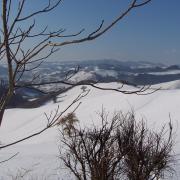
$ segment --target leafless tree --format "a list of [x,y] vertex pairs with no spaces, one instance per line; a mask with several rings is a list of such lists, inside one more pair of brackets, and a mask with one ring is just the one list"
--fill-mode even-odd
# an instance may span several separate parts
[[[145,5],[149,3],[152,0],[131,0],[128,7],[113,21],[105,27],[104,23],[104,19],[100,24],[94,31],[82,37],[83,33],[85,33],[85,28],[76,33],[72,34],[65,34],[66,30],[61,28],[53,31],[48,31],[48,26],[38,31],[36,30],[37,28],[36,18],[38,15],[42,16],[43,14],[48,13],[52,11],[56,8],[62,4],[62,0],[46,0],[46,5],[40,9],[29,14],[24,13],[25,8],[28,0],[2,0],[1,3],[2,10],[1,11],[2,21],[0,29],[0,59],[6,63],[7,67],[8,82],[7,85],[6,90],[1,98],[0,103],[0,126],[3,119],[4,112],[9,102],[13,95],[15,89],[20,87],[38,85],[38,84],[33,82],[37,77],[37,75],[33,75],[30,82],[21,83],[24,73],[29,72],[41,65],[42,62],[49,57],[59,49],[57,48],[67,45],[80,43],[93,40],[99,37],[105,33],[109,30],[116,24],[124,18],[132,10]],[[29,49],[24,48],[24,46],[28,41],[33,39],[37,43],[32,45]],[[147,89],[143,87],[143,88],[138,90],[134,92],[130,92],[118,90],[119,92],[126,93],[138,93],[143,92]],[[90,85],[96,88],[104,89],[91,83]],[[25,22],[29,24],[28,26],[21,25]],[[46,82],[43,84],[50,83],[60,83],[58,82]],[[76,38],[70,41],[68,38]],[[77,84],[70,84],[74,86]],[[69,83],[65,81],[64,83]],[[13,7],[17,7],[17,9]]]
[[173,172],[172,164],[174,160],[172,152],[173,143],[172,128],[171,122],[169,125],[170,129],[168,130],[164,127],[157,133],[147,128],[144,121],[137,122],[135,119],[134,113],[129,113],[125,115],[120,112],[115,114],[112,119],[108,119],[108,117],[104,111],[100,115],[101,124],[100,127],[95,126],[92,128],[79,129],[75,123],[75,130],[70,134],[66,134],[62,128],[61,135],[60,158],[64,163],[65,167],[79,180],[85,180],[89,179],[94,180],[113,180],[117,179],[142,180],[150,180],[162,178],[166,172]]

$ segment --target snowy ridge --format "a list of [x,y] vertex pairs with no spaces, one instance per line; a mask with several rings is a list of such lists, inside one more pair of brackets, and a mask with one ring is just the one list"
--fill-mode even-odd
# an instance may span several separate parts
[[180,80],[175,80],[177,81],[172,81],[164,83],[156,84],[158,85],[152,85],[153,88],[159,88],[167,90],[169,90],[167,89],[171,90],[175,89],[174,90],[176,89],[180,89]]

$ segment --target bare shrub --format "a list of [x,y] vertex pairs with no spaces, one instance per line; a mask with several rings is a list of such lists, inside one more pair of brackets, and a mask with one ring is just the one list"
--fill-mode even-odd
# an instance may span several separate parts
[[102,124],[100,128],[94,126],[92,129],[82,129],[75,131],[72,136],[68,136],[61,130],[63,139],[62,141],[65,146],[66,150],[66,154],[61,154],[60,157],[65,164],[78,179],[88,179],[89,177],[93,180],[100,179],[111,179],[115,176],[119,176],[121,166],[119,165],[122,155],[118,148],[118,143],[115,136],[116,132],[116,128],[118,127],[119,123],[118,119],[118,115],[114,116],[111,123],[108,125],[107,117],[104,112],[101,116]]
[[64,163],[64,164],[73,174],[78,180],[85,180],[89,179],[94,180],[113,180],[118,179],[141,180],[157,179],[164,176],[167,171],[173,172],[172,169],[173,156],[171,153],[173,145],[172,134],[172,127],[170,123],[170,130],[166,130],[165,125],[158,134],[147,128],[144,121],[136,122],[134,113],[129,113],[125,115],[120,112],[116,113],[109,121],[107,115],[103,110],[100,115],[101,125],[100,127],[94,126],[90,128],[77,129],[69,136],[62,128],[61,132],[62,138],[62,146],[60,150],[60,158]]
[[57,125],[59,125],[57,126],[62,125],[64,133],[70,136],[75,130],[75,124],[79,121],[76,116],[74,112],[70,112],[72,113],[69,113],[65,116],[59,119],[59,120]]
[[173,155],[171,154],[173,146],[172,127],[171,123],[169,123],[169,130],[167,130],[164,125],[159,132],[155,132],[147,128],[144,121],[136,122],[134,114],[130,113],[121,117],[124,123],[118,128],[117,135],[118,144],[120,149],[124,155],[123,160],[123,170],[128,179],[133,180],[150,180],[156,179],[163,178],[166,172],[173,172],[172,164],[173,162]]

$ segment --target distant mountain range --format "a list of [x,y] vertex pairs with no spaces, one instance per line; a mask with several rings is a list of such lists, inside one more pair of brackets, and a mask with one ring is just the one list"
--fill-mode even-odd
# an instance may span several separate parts
[[[128,84],[137,85],[149,85],[156,84],[164,82],[167,82],[180,79],[180,65],[174,65],[168,66],[163,64],[146,62],[140,61],[134,62],[136,61],[121,61],[109,59],[110,60],[92,60],[76,61],[54,62],[45,62],[39,67],[32,72],[24,74],[24,77],[22,81],[30,81],[33,74],[39,74],[38,82],[43,82],[56,81],[63,80],[67,73],[71,72],[74,68],[79,67],[79,71],[73,76],[68,80],[75,83],[76,82],[91,80],[99,82],[105,82],[122,81]],[[31,99],[36,98],[43,96],[44,98],[44,94],[36,90],[36,86],[34,90],[26,89],[21,89],[17,91],[17,94],[26,99]],[[38,87],[41,90],[45,92],[54,92],[65,87],[66,89],[67,86],[60,84],[54,84]],[[0,64],[0,79],[6,81],[7,79],[6,71],[6,67]],[[2,90],[0,94],[1,95]]]
[[[32,75],[38,73],[39,77],[38,81],[40,82],[55,81],[63,79],[67,72],[71,71],[78,66],[80,67],[79,72],[71,79],[76,81],[87,80],[95,80],[99,82],[108,82],[120,80],[123,80],[133,84],[141,85],[154,84],[158,83],[167,82],[180,79],[180,65],[173,65],[169,66],[157,63],[153,63],[140,61],[122,61],[114,60],[108,59],[110,60],[92,60],[76,61],[54,62],[45,62],[39,67],[31,73],[26,73],[23,80],[26,81],[31,79]],[[0,66],[0,79],[7,80],[7,75],[5,74],[6,70],[5,66]]]

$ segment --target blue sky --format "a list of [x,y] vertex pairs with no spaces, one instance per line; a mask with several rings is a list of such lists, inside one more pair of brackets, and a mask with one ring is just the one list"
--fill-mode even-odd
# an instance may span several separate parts
[[[152,2],[145,6],[134,10],[124,19],[120,22],[110,31],[101,37],[93,41],[84,43],[79,45],[73,45],[62,47],[60,51],[51,57],[52,60],[72,60],[95,59],[107,59],[109,58],[121,60],[140,61],[162,62],[170,64],[180,63],[180,0],[152,0]],[[76,32],[84,27],[86,29],[85,34],[94,30],[98,26],[102,19],[104,19],[106,24],[115,18],[122,11],[127,7],[127,3],[131,0],[64,0],[60,6],[56,10],[49,14],[38,18],[39,28],[46,24],[53,29],[61,27],[67,29],[66,34]],[[33,10],[40,7],[45,1],[30,0],[28,6],[28,10]],[[62,42],[62,39],[58,40]]]

